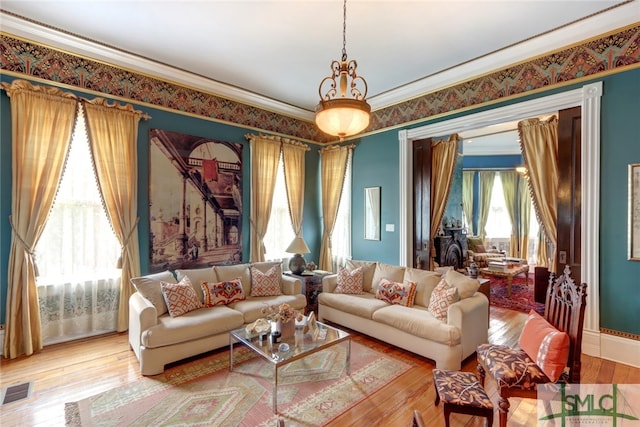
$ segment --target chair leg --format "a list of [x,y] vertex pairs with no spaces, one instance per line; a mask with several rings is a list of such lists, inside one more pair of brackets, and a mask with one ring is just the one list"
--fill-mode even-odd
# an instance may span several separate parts
[[500,396],[498,400],[499,418],[499,423],[500,427],[506,427],[507,425],[507,421],[510,404],[507,398]]
[[477,365],[477,369],[479,376],[479,380],[480,384],[484,387],[485,377],[486,377],[486,373],[483,366],[480,364]]

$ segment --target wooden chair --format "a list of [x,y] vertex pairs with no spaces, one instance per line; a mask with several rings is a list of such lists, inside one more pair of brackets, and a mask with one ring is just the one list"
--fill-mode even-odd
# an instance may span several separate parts
[[[487,373],[496,380],[499,391],[499,399],[498,403],[500,426],[506,427],[508,411],[510,406],[508,397],[537,398],[537,385],[552,382],[523,350],[502,345],[482,344],[477,348],[478,370],[482,385]],[[546,295],[544,318],[559,331],[566,332],[569,338],[569,354],[566,369],[556,383],[580,383],[581,355],[581,346],[586,300],[586,283],[576,285],[571,277],[570,267],[566,266],[563,273],[559,276],[551,274]]]

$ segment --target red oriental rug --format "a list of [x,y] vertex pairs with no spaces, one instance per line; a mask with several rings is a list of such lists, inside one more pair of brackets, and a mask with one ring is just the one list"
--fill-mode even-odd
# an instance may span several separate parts
[[534,297],[534,287],[533,280],[530,278],[526,286],[524,277],[516,277],[513,279],[511,296],[507,296],[507,278],[491,278],[490,288],[490,304],[494,306],[505,308],[527,313],[533,309],[542,315],[544,312],[544,304],[535,302]]
[[351,345],[351,375],[347,375],[345,369],[346,344],[339,344],[282,367],[278,370],[278,417],[272,412],[273,365],[241,346],[234,353],[234,372],[229,372],[229,351],[221,351],[167,368],[163,374],[142,378],[132,383],[80,401],[65,404],[66,426],[152,426],[169,425],[192,426],[275,426],[281,419],[286,426],[319,426],[324,425],[377,391],[408,370],[410,365],[354,342]]

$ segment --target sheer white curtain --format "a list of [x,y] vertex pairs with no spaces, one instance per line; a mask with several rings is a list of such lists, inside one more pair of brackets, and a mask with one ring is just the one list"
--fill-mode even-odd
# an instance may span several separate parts
[[351,216],[352,194],[351,190],[352,174],[352,150],[348,156],[344,182],[337,216],[331,241],[332,246],[333,260],[332,264],[334,273],[338,271],[338,267],[344,265],[346,260],[351,257]]
[[43,341],[44,345],[108,332],[116,330],[120,289],[120,272],[116,267],[121,248],[106,215],[98,188],[86,133],[84,115],[80,111],[60,187],[44,230],[36,248],[36,253],[40,275],[37,279],[37,289],[41,318]]
[[275,186],[272,201],[271,215],[268,224],[266,233],[263,240],[265,248],[265,260],[270,261],[280,261],[285,262],[288,266],[288,259],[293,255],[286,252],[286,249],[293,240],[295,236],[289,212],[285,182],[284,167],[281,153],[278,165]]

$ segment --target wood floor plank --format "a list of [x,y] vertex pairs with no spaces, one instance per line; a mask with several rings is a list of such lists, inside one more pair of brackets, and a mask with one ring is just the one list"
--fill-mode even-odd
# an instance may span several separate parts
[[[33,393],[29,398],[0,407],[0,423],[3,427],[44,426],[64,426],[64,403],[86,398],[111,389],[134,382],[141,377],[137,360],[129,347],[127,333],[112,334],[48,346],[38,354],[13,360],[0,359],[0,388],[28,381],[34,381]],[[442,406],[434,406],[435,394],[432,375],[433,361],[354,332],[353,339],[357,342],[412,366],[408,371],[367,399],[335,419],[329,426],[410,426],[414,409],[420,410],[427,425],[435,427],[444,426]],[[586,383],[640,383],[640,369],[597,358],[582,355],[582,380]],[[489,333],[489,342],[497,344],[516,345],[527,314],[491,307]],[[511,410],[509,414],[509,426],[537,426],[536,400],[530,399],[511,399]],[[484,426],[484,419],[460,414],[451,414],[452,426],[478,427]],[[497,401],[497,389],[494,382],[487,380],[485,387],[495,406]],[[477,360],[472,356],[463,363],[462,370],[476,373]],[[498,414],[496,409],[493,426],[498,426]]]

